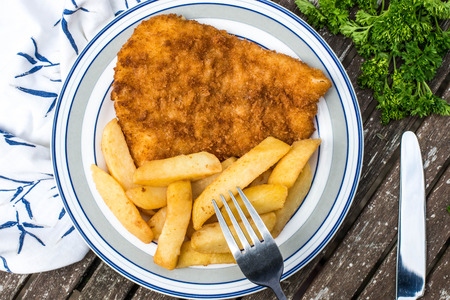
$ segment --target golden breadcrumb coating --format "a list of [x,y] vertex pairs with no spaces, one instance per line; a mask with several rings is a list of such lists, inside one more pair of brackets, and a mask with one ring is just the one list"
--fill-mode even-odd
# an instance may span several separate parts
[[313,119],[317,112],[317,102],[331,86],[330,80],[319,70],[289,56],[264,49],[255,43],[241,39],[225,31],[171,14],[155,16],[137,26],[133,34],[118,54],[118,61],[115,70],[112,98],[115,102],[116,113],[137,167],[147,160],[166,158],[177,155],[206,151],[214,154],[221,160],[231,156],[241,156],[268,136],[272,136],[290,144],[294,141],[310,137],[314,130]]

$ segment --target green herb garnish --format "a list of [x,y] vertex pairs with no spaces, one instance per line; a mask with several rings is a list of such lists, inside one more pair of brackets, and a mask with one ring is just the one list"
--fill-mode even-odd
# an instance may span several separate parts
[[[386,8],[384,1],[378,8],[376,0],[319,0],[317,7],[307,0],[296,0],[297,7],[307,16],[310,24],[319,28],[326,26],[334,34],[340,33],[352,39],[360,55],[366,59],[361,68],[362,73],[358,79],[358,84],[363,88],[369,88],[373,90],[375,98],[378,102],[377,108],[382,112],[382,123],[386,124],[391,120],[399,120],[410,115],[424,117],[433,114],[450,115],[450,105],[443,99],[433,94],[427,83],[435,77],[437,69],[442,65],[442,59],[450,47],[450,32],[439,27],[439,20],[450,18],[450,2],[444,2],[437,0],[392,0]],[[350,17],[350,12],[355,6],[357,11],[354,17]]]

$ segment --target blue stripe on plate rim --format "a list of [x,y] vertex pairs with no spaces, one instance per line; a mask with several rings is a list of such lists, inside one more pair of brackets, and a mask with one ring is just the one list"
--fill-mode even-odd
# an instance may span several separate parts
[[[331,49],[326,43],[310,26],[297,16],[288,10],[274,3],[263,0],[257,0],[257,2],[270,6],[290,17],[310,32],[323,46],[335,63],[343,78],[350,93],[357,124],[358,132],[358,158],[356,164],[356,170],[353,183],[348,198],[341,214],[330,231],[314,251],[288,272],[283,275],[283,279],[291,275],[308,262],[321,251],[335,233],[347,213],[355,194],[359,179],[361,170],[363,145],[362,132],[362,126],[359,108],[354,91],[346,73],[339,61]],[[74,224],[80,233],[92,249],[106,262],[113,267],[123,275],[142,285],[163,293],[175,296],[183,297],[208,298],[216,298],[240,296],[262,290],[259,286],[231,293],[221,294],[207,294],[203,295],[178,292],[162,288],[143,281],[119,267],[105,256],[99,250],[88,238],[80,227],[68,205],[61,187],[60,178],[55,160],[53,160],[53,165],[55,172],[55,179],[63,202]],[[105,27],[90,41],[77,58],[65,81],[58,98],[58,102],[55,108],[55,116],[52,135],[52,156],[55,157],[55,149],[54,145],[58,114],[63,96],[66,90],[71,77],[78,64],[87,51],[105,31],[119,20],[144,6],[157,2],[157,0],[139,4],[121,14]],[[304,40],[289,28],[275,19],[261,13],[245,7],[222,3],[203,2],[201,3],[189,3],[178,6],[199,5],[204,4],[231,6],[252,11],[252,12],[260,14],[275,21],[296,35],[299,39]],[[215,283],[200,283],[185,282],[196,285],[213,285],[229,283],[231,282]],[[173,9],[177,6],[172,6],[145,16],[147,18],[152,15],[168,9]],[[330,214],[338,198],[342,187],[342,183],[338,193],[329,212]],[[329,213],[316,231],[318,232],[328,217]],[[347,116],[344,109],[344,116],[347,125]],[[343,104],[340,93],[338,93],[341,104]],[[347,148],[346,165],[348,162],[348,150]],[[155,275],[162,277],[161,275],[145,270]],[[300,248],[286,260],[302,249]],[[348,141],[349,135],[348,130],[346,131]],[[135,264],[124,257],[124,259],[135,265]],[[72,182],[70,172],[69,174],[70,182]],[[69,168],[66,160],[66,166],[68,170]],[[112,246],[105,241],[108,246]],[[314,233],[311,238],[315,236]],[[246,280],[242,279],[237,281]]]

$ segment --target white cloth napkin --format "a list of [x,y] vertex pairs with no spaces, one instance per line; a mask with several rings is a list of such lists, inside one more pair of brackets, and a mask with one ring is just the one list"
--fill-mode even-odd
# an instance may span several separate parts
[[129,0],[68,0],[64,1],[44,0],[39,1],[27,0],[4,1],[0,13],[0,202],[0,270],[15,273],[29,273],[40,272],[59,268],[81,260],[88,251],[88,247],[75,229],[64,207],[55,184],[50,154],[50,142],[55,105],[59,90],[72,64],[85,45],[101,28],[124,10],[141,2]]

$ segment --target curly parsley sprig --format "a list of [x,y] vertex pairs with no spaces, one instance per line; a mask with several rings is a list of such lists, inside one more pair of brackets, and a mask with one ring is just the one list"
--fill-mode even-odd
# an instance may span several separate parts
[[[317,7],[307,0],[296,0],[297,5],[301,12],[305,14],[312,25],[319,28],[326,26],[334,34],[340,33],[352,39],[360,55],[366,59],[361,68],[362,73],[358,79],[358,84],[363,88],[368,88],[373,90],[375,98],[378,102],[377,108],[381,110],[382,116],[381,120],[384,125],[393,120],[399,120],[410,115],[423,117],[433,114],[450,115],[450,105],[444,100],[433,94],[427,83],[435,77],[437,70],[442,65],[442,58],[450,48],[450,33],[441,29],[439,25],[439,20],[450,18],[450,2],[443,2],[439,0],[391,0],[386,8],[384,0],[378,8],[376,0],[319,0]],[[350,17],[351,9],[358,9],[354,17]]]

